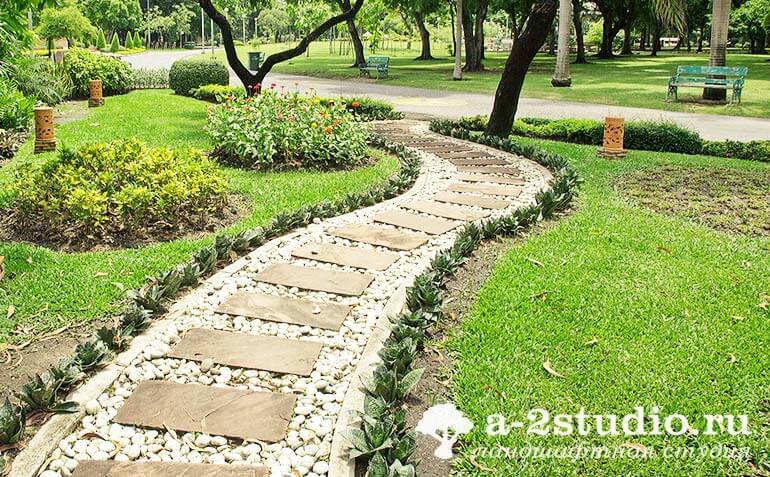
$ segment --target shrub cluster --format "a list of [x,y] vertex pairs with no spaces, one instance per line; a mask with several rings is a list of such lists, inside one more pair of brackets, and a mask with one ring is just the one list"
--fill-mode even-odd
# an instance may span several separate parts
[[770,162],[770,141],[757,141],[743,142],[727,140],[728,141],[705,141],[703,145],[703,149],[702,153],[708,155],[766,162]]
[[[334,100],[344,101],[346,109],[353,114],[359,121],[367,122],[381,120],[398,120],[403,119],[403,114],[395,110],[391,104],[387,102],[365,97],[342,97]],[[326,100],[332,100],[331,98]]]
[[210,84],[215,84],[227,86],[229,83],[229,72],[227,68],[223,63],[214,60],[186,59],[182,59],[173,63],[169,72],[169,86],[177,94],[187,96],[191,94],[191,90]]
[[153,227],[160,223],[166,225],[190,222],[211,213],[227,201],[227,181],[215,163],[209,160],[198,150],[174,151],[165,148],[151,149],[134,139],[106,143],[83,146],[76,151],[66,149],[41,164],[29,163],[17,169],[10,193],[15,198],[17,226],[33,223],[51,230],[59,229],[68,231],[74,236],[104,233],[115,234],[138,227]]
[[213,103],[221,103],[225,101],[230,97],[246,97],[246,92],[243,87],[231,86],[216,84],[209,84],[190,90],[190,95],[197,99]]
[[350,429],[347,436],[352,445],[350,457],[367,460],[368,476],[414,477],[417,473],[413,455],[416,449],[414,432],[409,431],[406,424],[406,398],[423,373],[423,369],[413,369],[414,359],[422,348],[430,330],[442,317],[443,289],[446,282],[468,258],[483,240],[516,235],[528,227],[568,206],[580,181],[576,173],[563,157],[551,155],[534,147],[520,145],[510,140],[474,135],[454,122],[436,121],[430,125],[433,130],[446,135],[451,135],[526,156],[555,171],[556,175],[551,190],[538,194],[535,204],[517,210],[511,215],[485,221],[478,225],[471,223],[461,230],[452,246],[436,255],[427,271],[417,277],[407,292],[407,311],[396,318],[390,335],[379,354],[381,361],[370,378],[364,381],[365,398],[360,427]]
[[265,228],[260,227],[232,236],[218,236],[213,244],[198,251],[190,261],[154,277],[144,287],[129,292],[129,304],[115,325],[99,329],[95,337],[77,347],[74,355],[49,368],[44,374],[30,378],[16,395],[21,404],[8,403],[0,408],[0,446],[17,442],[23,435],[27,411],[70,412],[76,409],[76,403],[62,401],[67,393],[88,374],[108,363],[113,355],[126,349],[132,338],[142,332],[152,320],[165,313],[168,302],[183,289],[197,285],[200,279],[214,271],[217,266],[232,262],[239,256],[294,228],[308,225],[316,218],[323,219],[346,213],[395,197],[412,186],[420,172],[420,158],[400,145],[387,143],[383,138],[374,137],[371,144],[395,154],[401,162],[401,170],[385,183],[362,193],[352,193],[336,203],[324,202],[279,215]]
[[65,56],[63,63],[66,72],[72,80],[74,97],[87,98],[89,94],[89,80],[98,79],[102,81],[103,92],[105,96],[127,93],[133,86],[133,76],[132,71],[128,64],[119,59],[90,52],[82,49],[70,49]]
[[25,131],[0,129],[0,161],[3,161],[12,158],[18,150],[26,137]]
[[35,102],[34,98],[27,97],[23,94],[8,81],[0,78],[0,129],[7,130],[27,130],[31,123]]
[[261,169],[294,167],[317,168],[347,167],[360,164],[366,159],[368,129],[357,121],[341,102],[324,100],[313,96],[304,96],[297,93],[282,93],[275,90],[265,90],[260,95],[252,97],[228,97],[224,103],[214,106],[209,110],[208,129],[215,145],[214,155],[224,162],[241,167]]
[[21,55],[10,59],[4,66],[6,75],[19,90],[24,94],[50,106],[55,106],[71,96],[73,87],[72,81],[62,65],[57,65],[48,60],[29,56]]
[[167,68],[147,69],[143,68],[133,69],[133,80],[132,89],[165,89],[169,87],[169,71]]

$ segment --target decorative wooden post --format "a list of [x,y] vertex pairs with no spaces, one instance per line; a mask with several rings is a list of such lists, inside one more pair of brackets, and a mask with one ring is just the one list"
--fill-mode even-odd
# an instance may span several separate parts
[[100,106],[104,104],[104,100],[102,90],[102,81],[98,79],[94,80],[89,80],[89,98],[88,103],[89,107],[96,107]]
[[49,107],[37,107],[34,109],[35,121],[35,143],[34,152],[37,153],[53,151],[56,149],[56,140],[54,134],[53,108]]
[[602,157],[615,158],[626,157],[627,151],[623,148],[624,142],[624,118],[620,117],[606,117],[604,125],[603,147],[598,150],[597,154]]

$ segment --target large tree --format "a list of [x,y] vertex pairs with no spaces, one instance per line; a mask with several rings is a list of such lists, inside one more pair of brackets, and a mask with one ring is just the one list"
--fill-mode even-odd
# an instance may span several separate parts
[[463,6],[462,25],[465,47],[466,50],[464,71],[483,71],[484,67],[483,63],[484,53],[484,23],[487,16],[489,5],[489,0],[463,0]]
[[505,65],[495,96],[494,106],[486,129],[485,134],[502,137],[507,136],[510,132],[517,111],[519,99],[524,80],[531,63],[537,53],[544,43],[553,23],[557,9],[556,0],[538,0],[532,8],[526,27],[513,46]]
[[[355,21],[355,17],[352,17],[346,20],[346,25],[352,42],[355,58],[352,67],[357,67],[362,64],[366,63],[366,60],[363,43],[357,26]],[[346,12],[352,8],[350,0],[335,0],[341,12]]]
[[400,11],[407,22],[410,18],[417,27],[420,35],[421,43],[421,54],[415,59],[420,60],[429,60],[433,59],[431,48],[431,34],[427,27],[427,18],[438,11],[442,6],[441,0],[388,0],[387,5]]
[[90,19],[97,26],[106,32],[108,37],[112,37],[115,32],[125,33],[130,30],[135,30],[140,26],[142,19],[142,9],[138,0],[78,0],[78,4],[84,15]]
[[57,6],[59,2],[55,0],[2,0],[2,5],[0,8],[0,69],[2,65],[1,61],[8,57],[16,55],[22,48],[30,46],[32,39],[32,35],[28,24],[27,15],[30,10],[41,10],[46,7],[52,7]]
[[[256,72],[252,73],[239,59],[234,43],[232,28],[226,16],[214,5],[212,0],[199,0],[199,5],[220,29],[228,63],[240,80],[249,94],[259,93],[259,87],[267,75],[275,65],[301,55],[306,52],[310,44],[331,28],[350,19],[355,17],[362,7],[364,0],[356,0],[351,8],[339,14],[330,17],[311,30],[293,47],[268,56]],[[250,0],[254,4],[261,2],[258,0]]]
[[96,32],[96,30],[89,20],[75,7],[68,7],[64,8],[48,8],[43,10],[40,23],[37,29],[38,35],[47,41],[50,58],[51,52],[54,41],[62,38],[66,39],[68,48],[72,40],[80,40],[84,38],[93,36]]

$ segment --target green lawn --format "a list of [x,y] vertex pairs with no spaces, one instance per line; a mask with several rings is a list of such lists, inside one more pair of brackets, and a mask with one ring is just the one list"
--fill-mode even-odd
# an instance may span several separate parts
[[[141,285],[145,278],[187,260],[192,253],[213,240],[213,235],[196,240],[183,239],[136,249],[90,253],[61,253],[25,244],[0,242],[0,256],[5,256],[6,277],[0,284],[0,343],[23,341],[24,336],[12,334],[17,326],[29,333],[37,333],[71,324],[78,324],[102,317],[118,310],[126,291]],[[57,136],[61,145],[74,146],[90,142],[135,136],[154,146],[193,147],[208,149],[209,143],[204,130],[207,103],[174,95],[167,91],[147,90],[108,99],[105,107],[90,110],[87,118],[57,126]],[[397,159],[380,155],[379,160],[372,166],[351,171],[326,173],[308,172],[259,173],[234,169],[226,169],[232,191],[244,195],[251,204],[251,215],[226,229],[231,233],[268,223],[278,212],[292,210],[306,204],[338,199],[351,192],[365,190],[369,186],[384,180],[398,169]],[[46,155],[33,156],[31,139],[12,162],[0,168],[0,185],[12,179],[12,170],[19,163],[29,160],[39,160]],[[10,306],[16,310],[11,319],[5,319]]]
[[[664,216],[631,204],[612,189],[620,174],[665,165],[739,168],[743,171],[770,171],[768,164],[704,157],[631,151],[627,159],[612,161],[597,158],[593,147],[538,141],[545,149],[568,156],[585,180],[575,211],[541,233],[510,249],[501,259],[460,328],[451,336],[448,346],[455,357],[453,380],[455,402],[477,426],[465,439],[455,466],[461,475],[519,475],[534,476],[585,475],[683,476],[755,475],[746,461],[634,459],[520,459],[470,457],[476,448],[541,446],[605,445],[611,450],[623,444],[637,443],[661,453],[662,447],[703,446],[719,443],[750,448],[755,465],[766,470],[770,459],[770,353],[770,313],[767,308],[770,291],[770,239],[720,233],[677,216]],[[490,437],[483,432],[487,415],[498,413],[525,422],[528,410],[541,407],[552,414],[577,413],[581,407],[589,414],[630,414],[635,406],[660,406],[660,416],[679,412],[688,418],[693,426],[702,429],[704,414],[749,414],[750,437],[739,438],[726,436],[666,437],[530,436],[518,428],[505,437]],[[563,378],[553,376],[544,369],[546,359]]]
[[[770,56],[741,54],[730,51],[727,62],[731,66],[748,66],[749,72],[741,105],[704,105],[691,102],[665,103],[667,79],[676,71],[677,65],[707,65],[708,54],[663,53],[654,58],[647,53],[610,60],[589,59],[591,64],[572,65],[573,86],[569,88],[553,88],[550,83],[556,58],[542,54],[537,57],[528,73],[523,92],[523,97],[594,103],[680,111],[743,116],[770,117],[770,103],[767,99],[767,93],[770,89]],[[445,49],[435,46],[434,51],[435,61],[415,61],[418,51],[386,50],[377,53],[392,56],[389,79],[380,81],[380,83],[433,89],[476,92],[493,94],[499,81],[502,67],[507,56],[503,53],[489,53],[485,63],[488,72],[465,74],[462,82],[452,81],[453,59],[449,57]],[[316,41],[311,48],[309,57],[303,56],[275,66],[276,72],[331,78],[358,78],[358,70],[350,67],[353,61],[352,56],[341,56],[329,53],[328,43]],[[696,99],[701,91],[694,88],[682,88],[680,99]],[[289,45],[262,45],[259,50],[272,53]],[[244,63],[250,47],[239,47]],[[224,51],[216,53],[224,61]]]

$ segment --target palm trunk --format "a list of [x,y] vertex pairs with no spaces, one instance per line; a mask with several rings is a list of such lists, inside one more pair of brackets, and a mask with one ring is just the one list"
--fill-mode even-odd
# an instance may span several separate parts
[[[726,47],[728,36],[728,29],[731,4],[731,0],[713,0],[712,21],[709,66],[726,66]],[[703,92],[703,98],[709,100],[726,101],[726,90],[722,89],[705,88]]]
[[415,59],[420,60],[432,60],[433,58],[431,52],[430,37],[430,33],[426,27],[423,14],[418,11],[414,11],[414,17],[420,34],[421,40],[421,55]]
[[569,62],[569,42],[570,24],[572,20],[572,0],[559,0],[558,35],[558,46],[555,72],[551,82],[554,87],[566,87],[571,86],[571,80]]
[[577,52],[575,63],[578,64],[583,64],[587,62],[586,60],[584,39],[581,10],[582,9],[581,0],[572,0],[573,14],[573,23],[575,31]]

